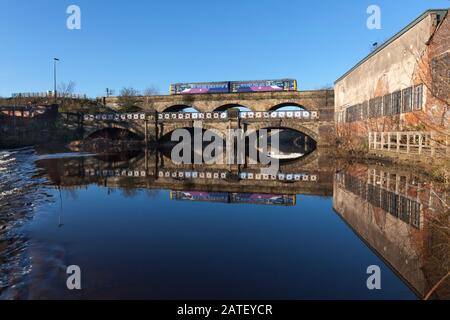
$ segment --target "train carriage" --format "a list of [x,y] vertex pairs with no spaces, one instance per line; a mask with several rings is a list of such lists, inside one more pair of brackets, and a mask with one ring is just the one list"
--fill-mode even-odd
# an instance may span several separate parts
[[233,93],[256,92],[269,92],[292,91],[297,91],[297,81],[294,79],[281,79],[279,80],[266,80],[244,81],[220,82],[189,83],[182,83],[172,84],[170,87],[170,94],[173,95],[208,94],[217,93]]
[[230,88],[230,92],[234,93],[247,92],[268,92],[291,91],[297,91],[297,84],[296,80],[292,79],[283,79],[281,80],[265,80],[249,81],[231,82]]
[[230,91],[229,86],[230,82],[210,82],[206,83],[180,83],[171,85],[170,90],[170,94],[175,95],[200,94],[217,93],[229,93]]

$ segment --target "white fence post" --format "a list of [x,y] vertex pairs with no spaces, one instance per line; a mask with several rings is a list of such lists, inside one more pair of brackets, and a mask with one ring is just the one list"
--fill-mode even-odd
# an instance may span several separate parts
[[419,135],[419,155],[423,154],[422,153],[422,147],[423,139],[423,135],[421,132]]

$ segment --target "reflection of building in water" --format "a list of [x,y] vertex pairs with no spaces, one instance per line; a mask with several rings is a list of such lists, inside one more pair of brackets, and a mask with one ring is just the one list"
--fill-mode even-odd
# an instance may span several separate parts
[[239,193],[217,192],[184,191],[171,191],[170,198],[174,200],[194,201],[207,202],[234,203],[243,204],[275,205],[288,206],[295,206],[296,202],[296,195],[285,195],[263,194]]
[[[406,195],[398,194],[398,190],[401,184],[400,176],[395,175],[395,181],[390,181],[390,174],[386,177],[378,176],[375,170],[371,170],[367,182],[356,177],[342,173],[336,175],[336,179],[341,182],[345,189],[353,193],[361,198],[361,200],[365,200],[374,207],[382,209],[393,217],[413,226],[419,230],[421,226],[421,205],[418,199],[413,199]],[[405,179],[405,188],[408,189],[408,183]],[[395,187],[391,190],[394,182]]]
[[[380,169],[356,165],[343,172],[336,174],[334,185],[334,208],[337,212],[354,231],[390,265],[394,268],[421,297],[425,296],[432,288],[450,270],[450,239],[448,235],[448,208],[445,202],[446,194],[440,187],[426,182],[409,173],[402,173],[384,168]],[[436,292],[437,298],[450,298],[450,281],[446,281]],[[443,216],[444,225],[441,224]]]

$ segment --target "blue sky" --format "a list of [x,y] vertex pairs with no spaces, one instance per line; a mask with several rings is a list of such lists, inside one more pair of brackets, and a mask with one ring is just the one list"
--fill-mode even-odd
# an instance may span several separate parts
[[[76,82],[76,92],[96,96],[103,95],[107,87],[119,92],[120,88],[132,86],[140,90],[154,85],[164,94],[168,93],[169,84],[175,82],[298,78],[300,89],[318,89],[330,84],[370,52],[372,43],[385,40],[401,29],[427,9],[449,7],[449,0],[363,0],[323,1],[289,0],[282,1],[254,0],[233,0],[223,1],[201,0],[182,1],[100,0],[0,0],[0,37],[2,41],[0,52],[0,96],[9,96],[12,92],[51,91],[53,84],[52,57],[60,58],[59,79],[66,82],[72,80]],[[367,7],[372,4],[381,6],[382,30],[370,30],[366,27]],[[81,8],[81,30],[68,30],[66,9],[73,3]]]

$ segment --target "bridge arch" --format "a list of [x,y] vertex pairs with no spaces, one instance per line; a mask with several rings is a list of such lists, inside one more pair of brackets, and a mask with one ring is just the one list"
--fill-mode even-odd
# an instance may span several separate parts
[[226,104],[218,107],[213,111],[223,112],[233,108],[236,108],[240,110],[241,111],[254,111],[249,107],[245,106],[241,104],[235,104],[229,103],[231,104]]
[[162,111],[163,112],[199,112],[199,110],[195,107],[191,105],[183,104],[179,104],[175,105],[169,106]]
[[302,123],[297,123],[293,126],[273,125],[262,123],[255,123],[248,127],[248,132],[256,131],[256,132],[262,129],[278,129],[293,130],[304,134],[308,136],[313,139],[317,144],[319,140],[319,136],[318,133],[301,124]]
[[[163,129],[165,130],[160,130],[160,135],[158,138],[159,141],[163,143],[165,142],[169,142],[174,131],[179,130],[183,130],[181,129],[188,130],[192,135],[194,128],[195,127],[189,125],[185,123],[178,123],[180,124],[172,125],[168,126]],[[213,124],[209,124],[209,125],[204,123],[202,129],[201,127],[203,135],[206,131],[209,131],[213,133],[218,137],[223,140],[225,137],[225,133],[221,130],[217,128],[215,128]],[[193,139],[193,134],[191,138]]]
[[310,164],[317,160],[319,156],[317,150],[314,151],[306,154],[302,157],[295,159],[291,161],[286,161],[281,164],[280,169],[282,172],[286,172],[299,171],[305,170],[305,167]]
[[279,139],[278,154],[281,163],[287,163],[298,160],[305,157],[314,152],[317,148],[317,141],[306,133],[295,128],[275,125],[263,125],[251,128],[247,132],[247,134],[256,133],[257,136],[261,137],[261,130],[268,129],[269,136],[274,133],[272,130],[281,130],[278,134]]
[[214,124],[208,123],[204,123],[203,126],[204,129],[210,131],[219,137],[224,140],[226,136],[226,132],[219,128],[217,128]]
[[106,128],[101,128],[88,134],[85,140],[90,140],[97,139],[101,138],[111,140],[119,140],[140,141],[145,140],[141,133],[131,128],[109,127],[104,127]]
[[278,104],[270,108],[269,111],[305,111],[309,110],[303,105],[295,102],[285,102]]
[[[196,151],[194,136],[194,132],[195,128],[193,127],[179,125],[171,127],[165,133],[160,136],[158,140],[159,144],[159,149],[165,156],[170,158],[171,153],[173,148],[182,141],[172,141],[172,134],[177,130],[188,130],[190,138],[192,157]],[[203,148],[212,143],[218,143],[223,145],[222,153],[225,149],[225,137],[223,133],[219,130],[211,127],[211,128],[202,127],[202,142],[201,144]],[[213,137],[212,141],[203,141],[204,135],[208,131],[213,133]],[[183,147],[187,147],[185,144],[186,142],[183,136]],[[223,153],[221,156],[223,157]]]

